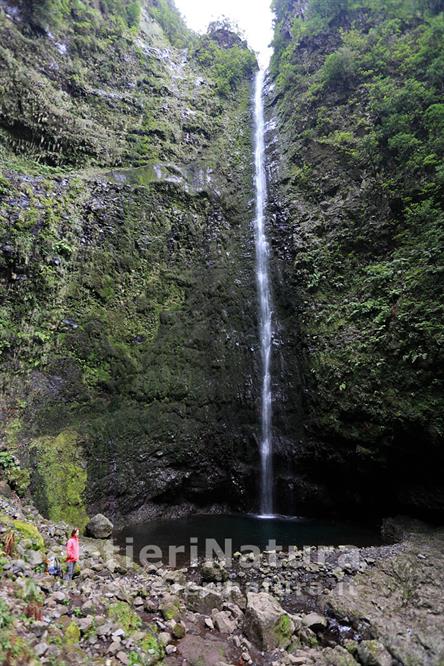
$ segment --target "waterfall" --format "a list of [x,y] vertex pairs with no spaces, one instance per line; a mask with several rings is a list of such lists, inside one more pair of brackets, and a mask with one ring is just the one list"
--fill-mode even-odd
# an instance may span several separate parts
[[256,196],[255,229],[256,263],[256,272],[259,306],[259,328],[261,352],[262,370],[261,403],[261,435],[260,448],[261,468],[260,511],[262,516],[273,515],[273,480],[272,457],[272,403],[270,367],[272,339],[272,318],[269,273],[269,256],[268,245],[265,232],[265,209],[267,198],[265,163],[264,117],[263,90],[265,72],[261,70],[256,74],[255,93],[255,185]]

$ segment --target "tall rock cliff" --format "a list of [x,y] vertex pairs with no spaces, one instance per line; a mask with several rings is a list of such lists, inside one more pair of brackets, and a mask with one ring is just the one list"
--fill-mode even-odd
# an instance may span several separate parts
[[276,32],[268,95],[269,133],[269,164],[272,193],[270,207],[277,309],[282,331],[285,396],[292,410],[304,414],[302,434],[290,430],[281,456],[291,474],[281,472],[280,487],[288,509],[301,509],[394,510],[443,515],[444,507],[441,474],[443,463],[443,246],[443,148],[444,112],[442,83],[444,20],[441,0],[421,0],[409,2],[370,0],[275,0]]
[[4,446],[31,469],[31,488],[40,508],[52,517],[84,523],[88,511],[101,510],[118,519],[125,515],[138,520],[167,504],[247,503],[246,490],[252,482],[257,456],[257,355],[252,204],[250,89],[256,59],[239,38],[221,29],[201,38],[189,32],[169,0],[79,0],[75,2],[0,0],[0,280],[1,422]]

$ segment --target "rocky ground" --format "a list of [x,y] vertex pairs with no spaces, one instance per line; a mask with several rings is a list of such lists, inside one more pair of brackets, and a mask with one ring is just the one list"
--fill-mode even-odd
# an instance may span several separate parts
[[0,661],[4,664],[106,664],[112,666],[161,663],[199,666],[254,665],[349,666],[439,665],[444,663],[443,582],[444,532],[413,523],[387,522],[386,529],[395,545],[360,549],[352,547],[305,549],[287,553],[265,552],[258,559],[252,554],[236,554],[232,563],[210,562],[175,570],[155,562],[142,567],[118,553],[111,540],[81,538],[81,571],[70,583],[45,573],[45,561],[49,555],[58,555],[62,561],[68,526],[46,521],[31,504],[23,503],[3,488],[0,504],[1,573],[0,610]]

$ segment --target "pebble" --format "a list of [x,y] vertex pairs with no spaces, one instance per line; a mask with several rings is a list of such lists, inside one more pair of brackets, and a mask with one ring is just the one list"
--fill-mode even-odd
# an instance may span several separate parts
[[125,636],[125,633],[123,629],[120,628],[118,629],[112,633],[113,640],[114,639],[121,638]]
[[166,646],[172,642],[172,637],[170,633],[168,632],[160,632],[158,636],[158,640],[161,645]]
[[114,641],[108,648],[107,652],[113,654],[117,652],[121,647],[121,642],[119,641]]

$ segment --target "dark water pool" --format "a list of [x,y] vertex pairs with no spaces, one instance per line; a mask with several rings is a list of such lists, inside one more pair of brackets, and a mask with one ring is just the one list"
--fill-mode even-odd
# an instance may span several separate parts
[[[257,547],[263,550],[280,546],[286,551],[290,545],[300,548],[305,546],[352,545],[361,547],[382,544],[378,527],[355,523],[326,521],[296,517],[286,517],[276,516],[266,519],[252,515],[193,515],[175,520],[154,520],[147,523],[126,528],[115,536],[115,542],[128,554],[138,561],[142,548],[149,557],[147,561],[153,562],[161,560],[166,564],[184,565],[197,557],[211,557],[211,551],[218,552],[223,551],[227,557],[239,550],[245,552]],[[176,562],[171,562],[170,548],[177,548]]]

